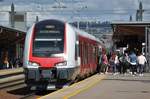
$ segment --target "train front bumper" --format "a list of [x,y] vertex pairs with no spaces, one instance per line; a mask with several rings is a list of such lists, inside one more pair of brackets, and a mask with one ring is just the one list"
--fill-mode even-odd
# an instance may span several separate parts
[[47,83],[52,82],[56,82],[62,79],[65,80],[71,80],[71,78],[74,72],[75,72],[75,68],[51,68],[47,69],[37,68],[24,68],[25,80],[26,83],[30,83],[45,82],[49,82]]

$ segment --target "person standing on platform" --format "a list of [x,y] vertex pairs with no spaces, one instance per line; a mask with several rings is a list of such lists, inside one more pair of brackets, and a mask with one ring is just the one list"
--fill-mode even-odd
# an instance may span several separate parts
[[140,53],[140,54],[137,58],[138,63],[139,75],[139,76],[143,76],[143,73],[145,64],[147,61],[145,57],[145,56]]
[[137,71],[137,57],[135,53],[134,52],[130,52],[132,53],[129,55],[129,60],[131,68],[132,74],[134,77],[136,75]]
[[112,69],[112,73],[115,75],[117,70],[116,63],[115,65],[116,54],[114,53],[113,52],[109,60],[109,63]]
[[101,72],[105,73],[106,74],[107,74],[108,68],[108,59],[106,53],[106,51],[103,51],[102,54],[101,60],[102,64],[101,67]]
[[120,68],[119,72],[125,74],[127,72],[128,64],[129,61],[127,53],[125,53],[119,58],[120,62]]
[[3,69],[5,69],[9,68],[8,53],[8,51],[4,51],[2,54],[2,61]]
[[101,65],[102,61],[101,63],[102,56],[100,51],[98,57],[98,59],[97,69],[97,73],[100,73],[101,71]]

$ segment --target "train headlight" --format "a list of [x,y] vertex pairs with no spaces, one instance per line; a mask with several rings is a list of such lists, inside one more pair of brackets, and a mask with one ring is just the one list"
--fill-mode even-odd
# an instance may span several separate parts
[[67,65],[67,61],[63,61],[63,62],[56,63],[55,66],[66,66]]
[[39,63],[31,62],[29,60],[28,65],[34,67],[39,67],[41,65],[37,64]]

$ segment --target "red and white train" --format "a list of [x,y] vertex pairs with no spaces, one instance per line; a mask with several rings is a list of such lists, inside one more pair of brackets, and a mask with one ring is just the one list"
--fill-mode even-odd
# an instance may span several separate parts
[[50,88],[56,88],[59,83],[60,82],[64,80],[70,81],[74,80],[79,77],[84,77],[95,72],[97,67],[97,63],[98,51],[101,46],[102,48],[102,46],[99,40],[93,36],[85,32],[79,30],[72,26],[66,22],[61,21],[57,20],[44,20],[34,24],[29,30],[26,36],[24,54],[24,65],[25,77],[25,81],[27,85],[32,87],[32,86],[49,89]]

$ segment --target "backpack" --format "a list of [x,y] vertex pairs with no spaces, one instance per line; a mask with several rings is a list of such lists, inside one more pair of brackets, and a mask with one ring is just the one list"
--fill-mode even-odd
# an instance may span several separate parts
[[120,62],[125,63],[127,62],[126,57],[124,55],[120,57],[119,60]]

